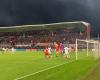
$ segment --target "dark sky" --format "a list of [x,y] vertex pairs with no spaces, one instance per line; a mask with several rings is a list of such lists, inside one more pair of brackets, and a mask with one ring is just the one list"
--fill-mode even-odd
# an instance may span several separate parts
[[76,21],[81,21],[79,20],[89,22],[92,24],[93,30],[93,31],[97,33],[100,32],[100,8],[99,10],[100,6],[100,0],[0,0],[0,26],[8,26],[21,25],[30,24],[34,24],[49,23],[60,22],[65,21],[63,22]]

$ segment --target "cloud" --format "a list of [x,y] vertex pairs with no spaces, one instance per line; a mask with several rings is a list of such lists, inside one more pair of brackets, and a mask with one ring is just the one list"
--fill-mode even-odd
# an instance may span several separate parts
[[15,25],[32,24],[51,23],[55,22],[70,21],[75,21],[82,20],[88,22],[90,22],[92,24],[94,31],[98,31],[99,33],[99,29],[96,28],[99,28],[100,18],[99,20],[100,15],[98,14],[100,14],[100,10],[98,9],[100,6],[99,4],[100,2],[99,0],[0,0],[0,25],[6,26],[9,25]]

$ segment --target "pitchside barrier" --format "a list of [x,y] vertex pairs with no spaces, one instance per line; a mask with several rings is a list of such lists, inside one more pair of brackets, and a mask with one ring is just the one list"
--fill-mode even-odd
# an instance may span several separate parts
[[31,48],[28,49],[24,48],[15,48],[17,52],[18,51],[37,51],[37,49]]
[[[76,39],[76,60],[80,59],[80,57],[81,59],[83,55],[83,57],[86,56],[84,57],[88,56],[91,56],[95,58],[96,59],[100,58],[100,42],[95,40],[86,40]],[[81,56],[80,56],[80,55],[81,55]]]

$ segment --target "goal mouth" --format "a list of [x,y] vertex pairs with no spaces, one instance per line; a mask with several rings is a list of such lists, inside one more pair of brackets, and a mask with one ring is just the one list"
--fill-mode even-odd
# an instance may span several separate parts
[[87,40],[89,39],[84,40],[80,39],[76,39],[76,47],[75,45],[76,49],[76,60],[80,59],[80,57],[79,52],[80,54],[84,53],[84,55],[88,57],[89,56],[91,56],[95,58],[95,59],[99,59],[100,57],[100,50],[99,52],[100,48],[100,44],[99,41],[95,40],[89,40],[91,39]]

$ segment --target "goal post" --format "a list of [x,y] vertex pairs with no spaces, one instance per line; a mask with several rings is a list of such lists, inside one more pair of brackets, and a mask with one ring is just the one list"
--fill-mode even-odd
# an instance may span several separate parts
[[85,54],[85,56],[90,56],[91,53],[93,56],[94,57],[97,59],[100,58],[100,53],[99,48],[100,50],[100,45],[99,41],[93,40],[86,40],[88,39],[84,40],[80,39],[76,39],[76,45],[75,43],[76,47],[75,45],[76,49],[76,53],[75,51],[76,56],[76,60],[80,59],[79,58],[79,53],[83,54],[81,53],[84,52]]

